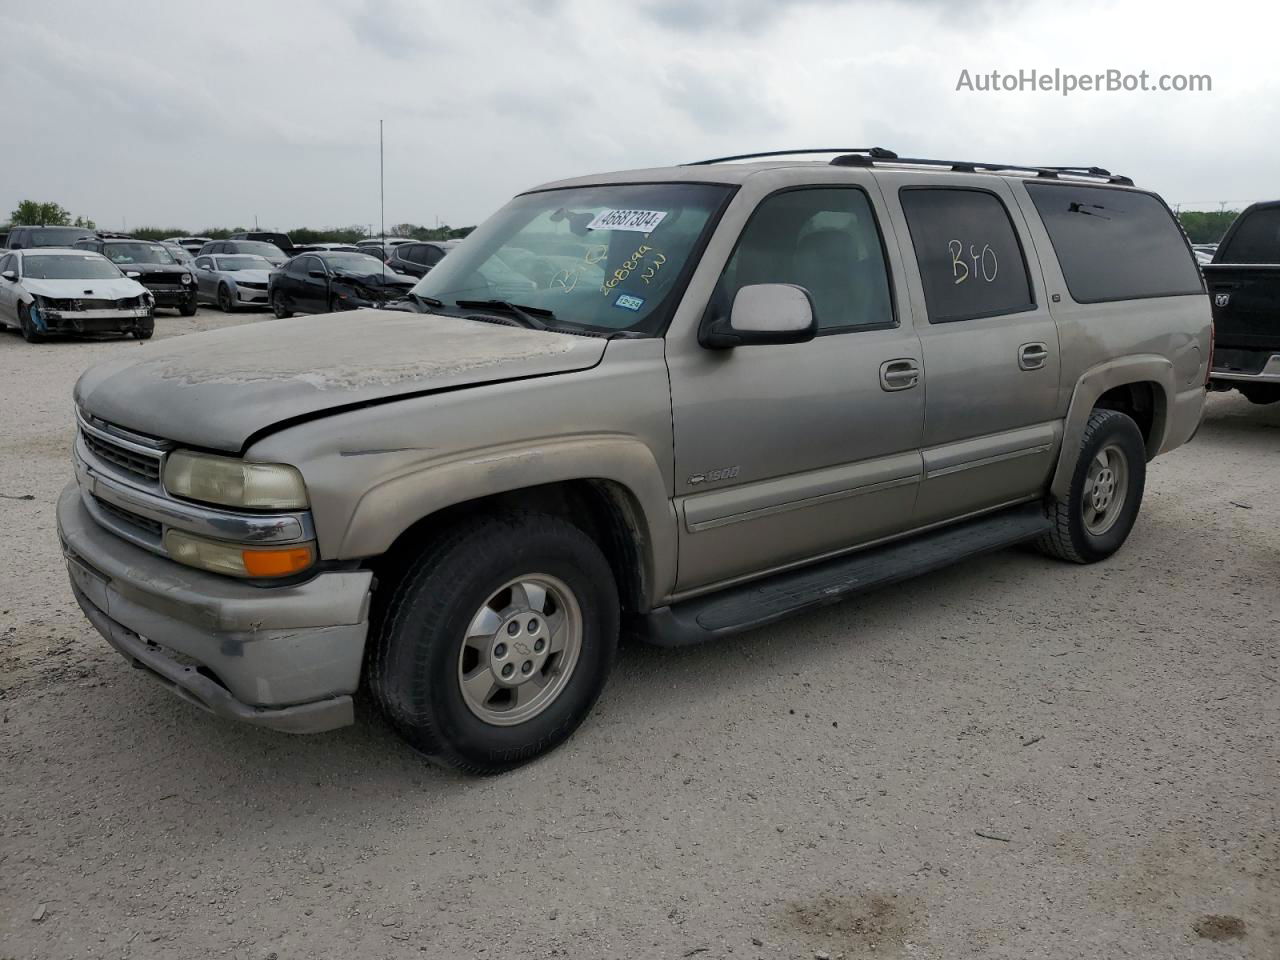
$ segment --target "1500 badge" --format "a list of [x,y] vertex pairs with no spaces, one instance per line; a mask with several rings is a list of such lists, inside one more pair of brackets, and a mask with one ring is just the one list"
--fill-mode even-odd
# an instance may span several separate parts
[[736,478],[739,474],[741,466],[735,465],[730,467],[715,470],[702,474],[696,474],[688,478],[688,485],[697,485],[706,482],[714,482]]

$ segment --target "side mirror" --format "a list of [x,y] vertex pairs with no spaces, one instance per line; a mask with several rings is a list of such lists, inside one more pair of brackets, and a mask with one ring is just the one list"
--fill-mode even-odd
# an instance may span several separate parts
[[699,343],[710,349],[724,349],[748,345],[801,343],[812,340],[817,335],[817,324],[810,295],[804,288],[789,284],[756,284],[740,288],[735,296],[729,317],[717,319],[700,331]]
[[327,275],[325,271],[321,270],[309,270],[307,275],[311,278],[320,279],[326,279]]
[[16,271],[12,270],[6,270],[2,273],[0,273],[0,277],[9,282],[16,282],[18,278]]

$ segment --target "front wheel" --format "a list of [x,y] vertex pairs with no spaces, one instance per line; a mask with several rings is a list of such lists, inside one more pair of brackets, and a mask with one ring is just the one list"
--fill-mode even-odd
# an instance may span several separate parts
[[1092,412],[1085,427],[1079,459],[1074,470],[1067,499],[1050,501],[1046,510],[1052,528],[1035,544],[1041,551],[1057,558],[1081,564],[1097,562],[1114,554],[1126,540],[1136,520],[1145,487],[1146,450],[1141,432],[1130,417],[1118,411],[1099,409]]
[[549,751],[568,738],[588,714],[603,688],[615,658],[619,629],[619,606],[616,585],[608,562],[594,541],[566,520],[539,514],[515,514],[485,518],[457,527],[424,552],[389,589],[389,596],[377,615],[368,673],[370,690],[392,724],[411,745],[428,756],[475,774],[493,774],[508,770]]
[[226,313],[230,313],[234,311],[235,305],[229,290],[225,285],[219,285],[216,296],[217,304],[220,310]]
[[19,325],[22,336],[29,343],[39,343],[44,341],[44,335],[37,327],[31,316],[31,307],[26,304],[20,304],[18,310]]
[[154,322],[154,316],[141,321],[133,327],[131,332],[133,337],[138,340],[147,340],[151,339],[154,333],[155,320]]
[[198,304],[196,295],[194,293],[189,299],[180,304],[179,309],[180,315],[184,317],[193,317],[197,312]]
[[286,319],[293,316],[293,312],[288,308],[284,294],[280,291],[274,291],[271,297],[271,304],[274,316],[278,319]]

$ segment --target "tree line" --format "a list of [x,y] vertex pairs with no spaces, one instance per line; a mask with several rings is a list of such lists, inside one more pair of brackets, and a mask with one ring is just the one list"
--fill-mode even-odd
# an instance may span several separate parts
[[[93,219],[73,215],[58,203],[24,200],[11,212],[10,225],[38,225],[73,226],[96,229]],[[1177,214],[1192,243],[1217,243],[1240,211],[1235,210],[1213,211],[1187,211]],[[363,226],[315,228],[299,227],[286,231],[295,244],[325,242],[351,243],[379,235]],[[246,231],[246,227],[207,227],[196,232],[181,227],[142,226],[131,231],[131,235],[141,239],[156,240],[176,236],[206,236],[212,239],[224,239],[232,234]],[[474,230],[474,226],[456,228],[448,226],[429,227],[410,223],[399,223],[388,229],[387,236],[426,240],[460,239]]]
[[[9,225],[71,226],[97,230],[96,222],[82,216],[72,216],[71,212],[57,203],[24,200],[11,212]],[[284,231],[296,245],[323,242],[348,243],[379,236],[377,231],[370,233],[366,226],[356,225],[345,227],[329,227],[319,228],[299,227]],[[128,231],[131,236],[145,240],[157,240],[178,236],[201,236],[213,239],[227,239],[231,234],[248,231],[248,227],[208,227],[195,231],[182,227],[141,226]],[[432,227],[409,223],[401,223],[388,228],[386,236],[419,240],[446,240],[463,238],[473,231],[475,226],[459,227],[442,226]]]

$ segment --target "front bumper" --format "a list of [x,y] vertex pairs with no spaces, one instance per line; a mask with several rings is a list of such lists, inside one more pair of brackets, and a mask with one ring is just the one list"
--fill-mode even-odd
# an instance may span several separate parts
[[368,571],[325,572],[302,584],[264,588],[188,568],[132,545],[99,526],[89,514],[75,481],[66,486],[57,505],[57,523],[74,595],[92,624],[125,659],[147,670],[181,697],[217,715],[291,733],[321,732],[353,722],[352,696],[358,685],[366,635],[372,574]]
[[196,290],[194,286],[158,287],[148,287],[154,299],[155,306],[166,307],[175,307],[194,302],[196,297]]
[[145,324],[152,316],[149,308],[72,311],[54,310],[43,306],[33,310],[33,319],[38,327],[49,333],[129,332]]
[[266,304],[268,301],[268,293],[265,288],[259,289],[247,288],[243,286],[237,286],[237,298],[241,303],[258,304]]

